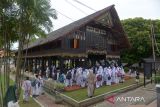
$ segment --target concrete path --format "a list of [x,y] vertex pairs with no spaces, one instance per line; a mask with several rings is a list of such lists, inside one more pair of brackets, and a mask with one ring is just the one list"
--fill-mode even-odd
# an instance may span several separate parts
[[126,102],[122,101],[124,102],[119,101],[114,103],[114,104],[111,103],[106,100],[104,101],[91,106],[92,107],[156,107],[155,104],[156,106],[156,101],[153,101],[156,99],[156,95],[155,84],[150,84],[145,87],[147,88],[141,87],[136,89],[128,92],[122,93],[114,97],[118,98],[117,97],[123,98],[121,97],[143,97],[145,101],[146,102],[141,101],[143,102]]
[[[52,97],[49,94],[46,93],[44,95],[41,95],[36,98],[33,99],[42,107],[68,107],[66,104],[55,104],[55,102],[54,102],[54,98]],[[10,75],[10,78],[13,80],[15,79],[15,76],[14,75]],[[30,76],[31,77],[31,74],[28,74],[28,76]],[[26,74],[27,75],[27,74]]]
[[55,104],[54,99],[49,96],[50,95],[45,94],[43,95],[42,95],[36,98],[36,99],[42,107],[67,107],[67,105],[63,104]]

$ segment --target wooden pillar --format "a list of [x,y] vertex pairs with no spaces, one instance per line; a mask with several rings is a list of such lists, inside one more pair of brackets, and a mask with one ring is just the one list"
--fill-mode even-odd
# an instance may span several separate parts
[[56,68],[56,57],[54,57],[54,64]]
[[59,64],[61,73],[62,72],[64,72],[64,61],[63,57],[59,57],[59,61],[60,63]]
[[78,56],[75,60],[75,66],[78,67],[79,67],[79,61],[80,63]]
[[41,67],[42,75],[46,74],[44,73],[45,71],[45,65],[44,67],[45,63],[45,60],[43,56],[41,60],[42,60],[42,61],[41,65],[42,63]]
[[35,73],[39,73],[37,71],[37,58],[35,58]]
[[50,71],[49,77],[53,76],[52,75],[52,67],[51,69],[52,63],[52,59],[53,58],[49,57],[48,62],[48,64]]
[[80,66],[83,67],[84,67],[83,61],[83,57],[81,57],[80,60]]
[[56,62],[56,67],[59,67],[60,69],[60,59],[61,58],[57,57]]
[[41,58],[37,57],[37,74],[39,74],[40,68],[40,59]]
[[27,58],[25,60],[24,70],[26,71],[26,69],[28,65]]
[[87,59],[88,58],[84,57],[84,67],[87,68],[88,66],[87,67],[88,62],[87,64]]
[[51,60],[51,65],[54,65],[54,57],[52,55]]
[[40,67],[40,58],[38,56],[37,61],[37,63]]
[[33,74],[33,58],[31,58],[31,71]]
[[29,71],[29,60],[30,59],[26,58],[26,65],[25,70],[28,71]]
[[53,64],[56,68],[56,57],[53,57]]
[[76,59],[74,57],[73,63],[75,69],[76,66]]
[[72,67],[70,65],[71,61],[69,57],[68,62],[67,66],[68,64],[67,69],[69,69]]
[[[41,75],[42,75],[42,71],[43,73],[42,68],[42,57],[39,57],[39,70],[41,71]],[[39,72],[39,71],[38,70],[38,72]]]
[[52,63],[52,59],[53,58],[49,57],[48,62],[48,66],[51,67]]
[[44,67],[46,67],[46,61],[47,63],[46,58],[46,57],[44,57]]
[[30,62],[31,64],[30,59],[31,58],[28,58],[28,72],[31,72],[31,67]]
[[73,69],[74,65],[73,61],[74,61],[71,57],[70,62],[70,67],[72,67]]

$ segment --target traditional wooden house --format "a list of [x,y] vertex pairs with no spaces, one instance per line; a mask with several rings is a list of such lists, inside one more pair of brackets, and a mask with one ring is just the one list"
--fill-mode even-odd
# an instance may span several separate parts
[[45,66],[47,61],[48,66],[49,65],[53,64],[57,66],[59,65],[63,70],[67,65],[67,67],[80,65],[86,65],[87,60],[88,61],[92,62],[92,64],[94,64],[96,60],[104,59],[109,58],[119,58],[120,56],[120,51],[125,48],[129,48],[129,43],[126,35],[124,31],[117,13],[113,5],[110,6],[102,10],[96,12],[92,14],[74,22],[57,30],[52,32],[45,38],[38,39],[38,40],[24,48],[24,54],[27,49],[28,53],[26,57],[27,59],[27,65],[29,64],[33,64],[34,61],[35,68],[36,70],[37,64],[44,66]]

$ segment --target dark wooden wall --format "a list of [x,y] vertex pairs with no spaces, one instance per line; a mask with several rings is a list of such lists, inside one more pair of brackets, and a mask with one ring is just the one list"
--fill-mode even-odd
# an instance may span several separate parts
[[[119,42],[117,38],[116,38],[118,34],[115,33],[117,32],[113,32],[112,29],[106,28],[108,27],[103,26],[98,23],[92,22],[87,25],[82,27],[74,32],[71,33],[67,35],[57,39],[52,42],[29,49],[28,52],[29,53],[43,54],[43,52],[49,53],[50,52],[56,51],[59,52],[76,53],[86,53],[87,50],[99,51],[103,51],[105,50],[110,53],[119,51]],[[78,41],[78,48],[73,48],[71,41],[73,41],[73,39],[77,39]],[[92,30],[88,30],[88,27],[92,27],[94,29]],[[102,30],[106,33],[101,33],[102,31]],[[98,29],[98,31],[95,31],[95,29]]]

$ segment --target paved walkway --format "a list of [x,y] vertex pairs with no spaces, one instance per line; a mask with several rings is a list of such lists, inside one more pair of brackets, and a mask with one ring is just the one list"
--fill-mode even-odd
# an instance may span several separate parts
[[[55,99],[46,93],[43,95],[41,95],[36,98],[33,99],[38,103],[40,103],[38,104],[42,107],[69,107],[67,105],[63,103],[64,104],[55,104]],[[10,75],[10,77],[13,81],[15,78],[15,76],[14,75]],[[31,77],[31,74],[29,74],[27,75]]]
[[136,102],[138,103],[132,102],[119,102],[121,101],[116,102],[113,104],[109,102],[106,100],[104,101],[91,106],[92,107],[156,107],[156,101],[154,101],[156,98],[155,84],[150,84],[145,87],[147,88],[141,87],[136,89],[128,92],[122,93],[114,97],[121,97],[119,98],[126,97],[143,97],[145,100],[145,102]]
[[[68,105],[67,104],[63,102],[62,104],[56,104],[55,101],[54,97],[46,93],[43,95],[38,96],[35,100],[37,100],[38,103],[43,107],[68,107]],[[32,73],[25,72],[25,76],[26,75],[30,77],[34,77]]]
[[50,95],[45,94],[43,95],[42,95],[36,98],[36,99],[40,104],[42,107],[67,107],[67,105],[65,104],[55,104],[54,99],[49,96]]

